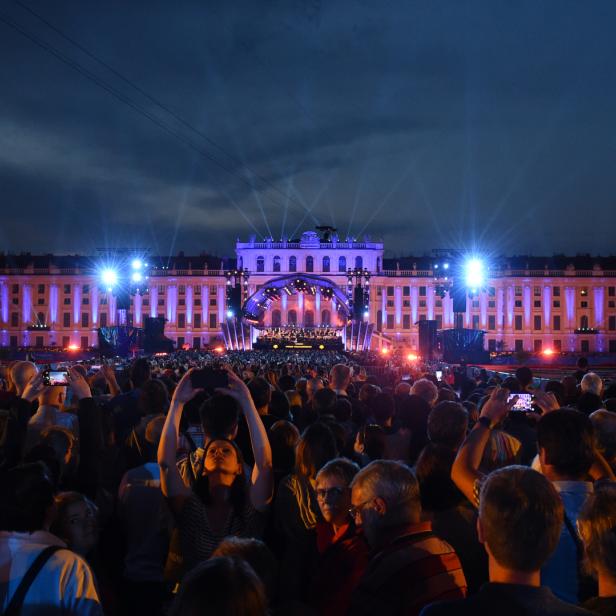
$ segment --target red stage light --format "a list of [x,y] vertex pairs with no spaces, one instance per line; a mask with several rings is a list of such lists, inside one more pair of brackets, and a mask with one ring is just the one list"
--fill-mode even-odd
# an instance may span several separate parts
[[384,355],[388,354],[390,351],[390,349],[386,347],[385,347],[381,349],[381,353]]
[[72,351],[76,351],[80,349],[79,345],[78,345],[74,343],[68,345],[68,350]]
[[419,358],[419,356],[413,353],[409,353],[407,356],[407,360],[413,362],[418,360]]
[[544,356],[549,357],[553,356],[554,354],[554,350],[549,348],[547,349],[546,349],[542,352]]
[[220,346],[216,347],[215,347],[214,351],[218,353],[223,353],[224,351],[224,347]]

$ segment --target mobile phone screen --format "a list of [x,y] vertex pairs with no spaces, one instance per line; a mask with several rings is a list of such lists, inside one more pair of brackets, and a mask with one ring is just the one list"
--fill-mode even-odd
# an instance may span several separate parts
[[441,370],[436,370],[435,373],[437,380],[440,381],[442,380],[442,376],[443,374]]
[[68,372],[65,370],[50,370],[43,373],[43,382],[48,386],[59,386],[68,385]]
[[532,410],[532,394],[528,393],[511,393],[508,398],[508,402],[512,400],[516,396],[519,398],[511,409],[513,411],[520,411],[524,412]]

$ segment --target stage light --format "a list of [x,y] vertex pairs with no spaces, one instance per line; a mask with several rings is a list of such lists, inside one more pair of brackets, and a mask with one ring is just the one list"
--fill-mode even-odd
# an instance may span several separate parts
[[543,350],[542,354],[546,357],[550,357],[554,355],[554,350],[550,348],[546,348],[548,349]]
[[234,314],[235,313],[231,310],[227,310],[226,314],[227,318],[233,318]]
[[141,273],[137,271],[135,273],[134,271],[131,277],[131,280],[136,283],[141,282],[143,279],[143,277]]
[[409,353],[407,356],[407,360],[413,362],[418,360],[419,359],[418,355],[417,355],[413,353]]
[[214,351],[218,353],[223,353],[224,351],[224,347],[220,346],[216,346],[218,347],[215,347]]
[[101,279],[104,285],[106,285],[108,289],[112,287],[117,284],[118,278],[116,271],[109,269],[104,269],[101,274]]
[[444,263],[443,267],[445,270],[449,269],[449,263]]
[[476,290],[482,287],[485,281],[485,268],[484,264],[480,259],[472,258],[465,263],[464,269],[466,286],[472,290]]
[[381,353],[384,355],[387,355],[389,352],[389,348],[385,347],[381,349]]
[[135,260],[134,258],[131,264],[133,269],[135,270],[139,270],[142,268],[143,264],[141,260],[137,258]]
[[369,311],[365,311],[364,313],[364,317],[367,318],[369,317]]
[[68,350],[72,351],[76,351],[80,349],[79,345],[75,344],[76,343],[72,343],[68,345]]
[[273,349],[278,349],[279,347],[279,345],[278,344],[274,344],[273,347]]

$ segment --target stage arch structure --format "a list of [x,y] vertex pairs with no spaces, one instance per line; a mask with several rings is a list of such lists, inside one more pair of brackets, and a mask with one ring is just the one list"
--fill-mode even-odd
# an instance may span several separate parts
[[[352,295],[328,278],[308,273],[295,273],[274,278],[261,285],[243,304],[240,318],[230,318],[223,324],[223,332],[228,349],[247,350],[254,348],[269,349],[309,349],[368,350],[374,325],[353,318]],[[295,307],[287,307],[287,299],[292,296],[298,296]]]

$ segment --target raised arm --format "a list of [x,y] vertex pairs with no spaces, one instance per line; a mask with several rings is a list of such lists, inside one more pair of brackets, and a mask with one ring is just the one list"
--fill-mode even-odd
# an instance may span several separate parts
[[228,367],[229,381],[229,387],[224,389],[220,387],[217,391],[234,397],[239,403],[247,422],[253,454],[255,462],[253,467],[251,476],[250,495],[252,504],[255,509],[262,511],[270,504],[273,496],[273,484],[272,453],[266,430],[255,406],[247,385]]
[[191,494],[191,490],[184,483],[179,472],[176,459],[178,442],[179,427],[184,404],[202,390],[193,389],[191,381],[191,370],[186,373],[176,387],[164,425],[158,449],[157,458],[161,473],[161,488],[164,496],[169,499],[172,508],[177,514],[181,509],[185,501]]
[[509,392],[505,389],[496,388],[484,405],[478,421],[461,446],[452,467],[451,478],[473,505],[478,505],[475,489],[476,482],[483,478],[479,468],[490,434],[491,429],[502,420],[515,400],[508,404],[507,400]]

